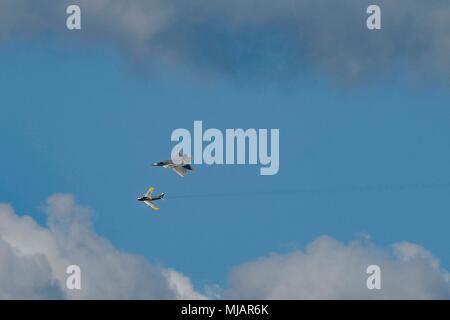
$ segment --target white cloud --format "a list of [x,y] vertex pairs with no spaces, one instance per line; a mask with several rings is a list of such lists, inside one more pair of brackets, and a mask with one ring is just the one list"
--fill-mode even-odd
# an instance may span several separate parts
[[[125,299],[139,298],[144,299],[158,298],[163,299],[200,299],[205,297],[194,291],[189,279],[175,271],[151,265],[142,257],[119,251],[107,240],[97,235],[90,226],[90,218],[91,210],[77,204],[72,195],[58,194],[48,198],[45,208],[48,227],[39,226],[30,216],[18,216],[9,205],[0,205],[0,298],[65,298],[88,299],[108,299],[112,298]],[[81,268],[82,290],[66,290],[66,267],[73,264],[79,265]]]
[[[448,273],[440,269],[438,260],[429,252],[420,246],[406,242],[393,245],[391,249],[379,249],[369,242],[361,241],[355,241],[345,244],[339,242],[329,237],[321,237],[310,243],[304,252],[300,251],[295,251],[288,254],[274,254],[239,266],[231,272],[226,296],[241,299],[450,299],[450,285]],[[366,284],[368,276],[365,271],[369,265],[378,265],[381,269],[382,290],[368,290]]]
[[[108,240],[97,235],[91,227],[92,210],[76,203],[72,195],[58,194],[49,197],[43,209],[47,214],[47,227],[40,226],[30,216],[18,216],[9,205],[0,205],[0,299],[28,298],[33,299],[114,299],[193,299],[220,298],[245,299],[450,299],[450,275],[440,267],[438,259],[421,246],[406,242],[397,243],[388,248],[381,248],[374,245],[368,236],[345,244],[329,237],[321,237],[311,242],[304,251],[295,251],[285,254],[274,254],[236,266],[229,275],[229,284],[225,289],[211,284],[206,296],[197,292],[188,277],[172,269],[163,268],[150,264],[142,257],[117,250]],[[66,267],[73,264],[80,265],[82,273],[82,287],[80,291],[66,289]],[[368,290],[366,286],[367,275],[366,270],[368,265],[380,265],[382,272],[382,290]]]
[[62,298],[63,294],[57,282],[52,277],[52,271],[47,259],[41,255],[30,256],[22,254],[0,238],[0,299],[8,299],[21,298],[26,299],[49,298]]
[[202,300],[206,299],[206,296],[200,294],[195,291],[190,281],[187,277],[182,274],[171,269],[162,271],[168,281],[170,289],[176,294],[175,299],[188,300],[194,299],[195,300]]

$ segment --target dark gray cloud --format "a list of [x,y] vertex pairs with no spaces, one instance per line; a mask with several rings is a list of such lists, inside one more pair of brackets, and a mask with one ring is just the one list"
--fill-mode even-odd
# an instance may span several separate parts
[[[61,40],[71,41],[76,38],[117,47],[132,63],[141,67],[150,67],[154,62],[182,65],[217,74],[263,74],[284,76],[309,71],[323,73],[334,79],[355,81],[405,70],[416,76],[448,80],[450,76],[450,5],[449,1],[433,0],[427,1],[417,0],[375,1],[382,9],[382,30],[370,31],[366,29],[366,7],[374,1],[330,0],[317,1],[307,0],[239,0],[218,1],[196,0],[189,1],[135,0],[131,1],[105,0],[52,1],[4,0],[0,4],[0,39],[4,41],[30,38],[46,34],[58,35]],[[82,11],[82,31],[75,35],[65,30],[65,7],[70,3],[80,4]]]

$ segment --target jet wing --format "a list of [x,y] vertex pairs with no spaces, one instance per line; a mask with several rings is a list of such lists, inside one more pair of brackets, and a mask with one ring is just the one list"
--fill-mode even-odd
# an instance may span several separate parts
[[183,153],[181,150],[178,155],[172,159],[173,164],[177,165],[181,165],[190,164],[191,160],[191,158],[187,155],[183,154]]
[[183,177],[185,177],[187,174],[187,170],[181,166],[177,166],[172,169],[179,175]]
[[187,155],[183,155],[181,159],[182,159],[182,163],[185,165],[186,164],[190,164],[191,162],[191,158]]
[[153,192],[155,189],[156,188],[153,187],[149,188],[149,189],[145,195],[147,197],[151,197]]
[[161,209],[154,204],[152,203],[154,202],[148,201],[144,201],[144,203],[145,203],[154,210],[157,211]]

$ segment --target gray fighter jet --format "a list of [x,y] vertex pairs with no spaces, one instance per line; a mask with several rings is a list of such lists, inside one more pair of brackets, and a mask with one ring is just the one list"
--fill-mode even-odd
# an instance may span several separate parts
[[194,171],[194,167],[190,164],[191,160],[189,156],[185,155],[184,156],[181,150],[177,157],[172,160],[168,160],[152,163],[154,164],[151,165],[165,168],[169,168],[173,170],[179,175],[183,177],[186,176],[189,171]]

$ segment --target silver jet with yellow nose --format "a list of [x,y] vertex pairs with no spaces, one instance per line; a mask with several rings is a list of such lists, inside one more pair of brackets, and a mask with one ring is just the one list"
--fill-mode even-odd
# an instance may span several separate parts
[[156,206],[153,202],[154,201],[160,200],[164,200],[165,193],[161,193],[161,194],[157,196],[152,196],[153,192],[155,189],[154,187],[150,187],[146,194],[142,197],[141,197],[136,200],[143,202],[156,211],[160,210],[160,208]]

